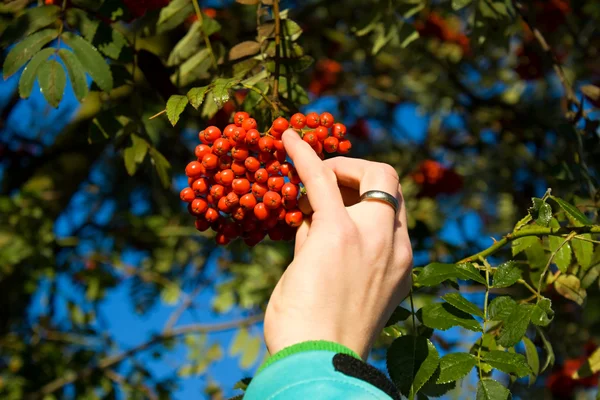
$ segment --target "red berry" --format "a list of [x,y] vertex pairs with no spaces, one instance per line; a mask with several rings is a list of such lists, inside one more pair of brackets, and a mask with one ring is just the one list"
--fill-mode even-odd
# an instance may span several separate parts
[[278,224],[278,220],[276,215],[273,215],[272,211],[270,211],[269,217],[262,221],[261,226],[262,229],[267,231],[273,228]]
[[319,116],[316,112],[312,112],[306,115],[306,125],[310,128],[317,128],[320,124]]
[[273,158],[273,154],[269,152],[262,152],[262,151],[258,154],[258,158],[261,163],[266,163],[272,159]]
[[253,210],[254,214],[258,220],[262,221],[266,220],[269,216],[269,211],[266,207],[264,203],[258,203],[254,208]]
[[277,226],[275,227],[274,227],[268,231],[269,238],[274,241],[278,241],[282,240],[284,236],[284,232],[282,228]]
[[239,203],[239,197],[235,192],[231,192],[226,196],[224,197],[226,200],[227,205],[231,208],[236,207]]
[[306,124],[306,117],[304,114],[300,113],[296,113],[291,117],[290,122],[293,128],[300,129],[304,128]]
[[273,122],[272,126],[272,130],[278,131],[278,132],[282,133],[289,127],[289,123],[286,119],[282,117],[277,117]]
[[223,132],[225,137],[230,138],[232,137],[233,133],[233,132],[237,126],[234,124],[229,124],[224,130]]
[[231,213],[232,218],[238,221],[243,221],[246,215],[246,211],[243,207],[239,206],[235,208]]
[[196,157],[199,161],[201,161],[204,155],[207,154],[211,153],[212,150],[211,147],[205,144],[199,144],[201,145],[197,145],[194,152]]
[[205,154],[202,160],[202,165],[208,170],[216,169],[219,163],[219,158],[217,155],[213,154]]
[[235,193],[239,195],[247,194],[250,190],[250,183],[247,179],[243,178],[238,178],[232,181],[232,188]]
[[251,129],[246,132],[245,142],[249,145],[253,145],[257,144],[260,138],[260,133],[255,129]]
[[273,138],[268,136],[264,136],[259,140],[258,144],[260,151],[265,152],[271,152],[273,149],[274,143]]
[[286,200],[293,200],[297,199],[298,192],[298,188],[299,187],[292,183],[287,182],[289,183],[285,183],[281,189],[282,197]]
[[329,130],[325,127],[323,126],[319,126],[314,130],[314,134],[316,135],[318,141],[323,141],[327,138],[329,134]]
[[275,211],[274,209],[274,214],[277,218],[280,221],[285,220],[285,217],[287,213],[287,211],[283,206],[279,206]]
[[204,138],[208,143],[212,143],[222,136],[222,133],[220,129],[215,126],[209,126],[203,131],[204,133]]
[[322,154],[323,150],[323,146],[322,142],[318,142],[313,146],[312,147],[317,154]]
[[288,178],[290,182],[296,184],[300,184],[301,182],[301,180],[295,168],[292,166],[288,174]]
[[267,184],[268,188],[273,191],[278,192],[281,190],[285,183],[285,181],[283,177],[276,176],[278,177],[270,177]]
[[188,186],[190,186],[191,187],[194,181],[194,179],[190,177],[187,178]]
[[250,210],[254,208],[256,206],[257,202],[256,197],[251,193],[247,193],[240,198],[239,202],[240,206],[244,208],[245,209]]
[[243,121],[251,116],[246,112],[238,112],[234,114],[234,122],[237,127],[242,126]]
[[242,128],[247,131],[253,129],[257,129],[257,123],[255,119],[253,118],[247,118],[242,121]]
[[199,177],[202,173],[203,169],[201,164],[200,163],[196,161],[192,161],[186,166],[185,171],[186,175],[189,177]]
[[225,189],[222,185],[216,184],[218,185],[213,185],[210,190],[210,194],[215,202],[216,201],[217,201],[225,195]]
[[234,160],[243,161],[249,156],[249,151],[247,147],[243,146],[235,146],[231,151],[232,156]]
[[345,125],[340,123],[335,123],[332,128],[332,136],[340,140],[344,138],[347,130]]
[[252,194],[257,198],[261,198],[265,195],[264,194],[268,192],[268,186],[263,183],[262,183],[257,182],[252,185]]
[[221,197],[218,202],[217,207],[220,211],[227,213],[229,213],[231,209],[230,205],[228,204],[227,199],[226,197]]
[[191,210],[193,215],[199,216],[206,212],[208,208],[208,204],[207,203],[204,199],[200,198],[195,198],[190,204],[190,208]]
[[282,202],[283,207],[287,210],[291,210],[297,208],[298,202],[298,200],[296,199],[283,199]]
[[245,175],[246,179],[247,179],[252,183],[256,182],[255,181],[254,173],[249,171],[247,171]]
[[199,178],[193,181],[191,188],[197,196],[205,193],[208,191],[208,184],[205,178]]
[[193,189],[189,187],[185,187],[180,193],[180,197],[182,201],[187,202],[192,202],[195,198],[196,196]]
[[276,192],[272,191],[268,191],[263,197],[263,202],[268,209],[274,209],[278,208],[281,204],[281,196]]
[[249,232],[254,231],[257,229],[258,225],[257,220],[253,213],[254,212],[246,214],[250,217],[245,218],[242,223],[242,230],[245,232]]
[[320,122],[320,125],[327,127],[325,128],[330,128],[333,126],[334,120],[333,115],[327,112],[325,112],[321,114],[319,118]]
[[351,142],[348,140],[340,140],[338,146],[338,152],[341,154],[345,154],[349,152],[352,146]]
[[260,183],[264,183],[267,182],[269,176],[268,172],[265,168],[261,168],[257,170],[254,175],[256,182]]
[[204,219],[202,218],[197,218],[195,221],[195,227],[198,231],[203,232],[209,229],[210,227],[210,223]]
[[282,140],[278,139],[276,141],[275,139],[273,143],[275,151],[285,151],[285,148]]
[[257,171],[260,167],[260,162],[254,157],[249,157],[245,160],[244,164],[247,171],[253,172]]
[[290,164],[286,162],[285,162],[280,165],[280,172],[283,176],[287,176],[289,174],[290,168]]
[[231,166],[231,168],[236,176],[243,176],[246,174],[246,170],[245,163],[242,161],[234,161]]
[[241,231],[240,227],[235,223],[232,221],[228,221],[222,226],[221,233],[225,235],[228,239],[233,240],[237,238],[240,235]]
[[223,246],[229,244],[230,240],[224,233],[218,233],[215,237],[216,243]]
[[339,140],[335,137],[331,136],[333,137],[329,137],[324,141],[323,145],[324,149],[327,153],[333,153],[337,151],[339,144]]
[[230,169],[225,169],[227,170],[222,170],[220,173],[220,180],[217,182],[224,186],[230,186],[235,178],[234,172]]
[[224,155],[230,150],[231,146],[228,139],[224,138],[218,138],[214,143],[212,147],[212,152],[218,156],[222,156]]
[[226,169],[230,169],[231,167],[232,161],[232,157],[228,155],[224,155],[219,158],[219,169],[223,170]]
[[315,134],[311,132],[309,132],[305,134],[304,133],[303,140],[306,142],[310,145],[313,146],[318,142],[318,140]]
[[244,239],[245,244],[250,247],[252,247],[256,245],[261,242],[264,238],[265,237],[265,233],[261,231],[253,231],[248,237]]
[[237,143],[242,144],[244,144],[247,133],[245,129],[241,127],[236,127],[233,131],[232,135],[230,139]]
[[279,162],[282,163],[286,161],[287,157],[287,152],[284,150],[276,150],[273,154],[275,159]]
[[296,209],[294,210],[290,210],[286,215],[285,220],[288,225],[292,227],[297,227],[301,225],[303,219],[303,215],[301,211]]
[[269,175],[269,176],[278,175],[279,173],[280,162],[276,160],[272,160],[267,163],[266,162],[265,168]]

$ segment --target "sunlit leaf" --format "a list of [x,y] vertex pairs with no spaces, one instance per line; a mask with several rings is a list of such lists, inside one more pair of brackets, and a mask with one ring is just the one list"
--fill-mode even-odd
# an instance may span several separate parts
[[477,358],[471,354],[458,352],[448,354],[440,359],[440,374],[437,380],[437,383],[446,383],[460,379],[467,375],[476,364],[477,362]]

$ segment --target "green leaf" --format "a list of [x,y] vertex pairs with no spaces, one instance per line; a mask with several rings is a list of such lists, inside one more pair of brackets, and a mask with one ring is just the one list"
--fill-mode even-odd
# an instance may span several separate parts
[[204,34],[204,35],[209,36],[213,35],[215,33],[219,32],[222,28],[220,24],[214,19],[207,16],[203,12],[203,23],[201,27]]
[[479,381],[476,396],[476,400],[508,400],[511,396],[510,391],[500,383],[490,378],[485,378]]
[[539,357],[536,346],[533,343],[526,335],[523,339],[527,361],[531,371],[529,375],[529,383],[530,387],[534,382],[539,374],[540,365],[539,364]]
[[169,284],[165,286],[161,292],[161,297],[163,301],[167,304],[171,305],[176,304],[179,299],[181,292],[179,286],[173,283],[169,283]]
[[248,377],[244,378],[243,378],[239,381],[232,387],[235,389],[239,389],[245,391],[251,382],[252,378]]
[[544,365],[541,370],[540,373],[542,373],[549,367],[554,365],[555,357],[552,344],[550,342],[546,337],[544,333],[540,328],[536,328],[539,335],[542,340],[546,354],[546,359]]
[[246,328],[241,328],[237,330],[237,331],[231,343],[229,350],[229,355],[232,357],[241,354],[247,341],[249,336]]
[[456,11],[461,9],[471,4],[473,0],[452,0],[452,8]]
[[175,28],[183,23],[186,19],[194,10],[193,6],[190,0],[173,0],[166,6],[161,9],[157,23],[157,33],[164,33]]
[[302,32],[302,28],[294,21],[290,19],[286,19],[282,26],[282,32],[284,36],[288,40],[295,41],[301,36]]
[[[565,274],[571,263],[571,247],[569,242],[565,242],[565,238],[557,236],[549,236],[548,240],[549,242],[549,249],[553,254],[556,253],[554,257],[553,261],[560,270]],[[559,228],[560,226],[556,219],[552,219],[550,226],[553,228]]]
[[533,207],[529,209],[530,213],[535,220],[537,224],[542,226],[547,227],[550,222],[552,218],[552,210],[551,206],[541,199],[537,198],[533,198]]
[[[574,237],[570,243],[578,263],[583,271],[587,271],[590,266],[591,265],[594,253],[594,248],[593,243],[583,240],[578,239],[578,237]],[[592,235],[590,234],[578,235],[583,239],[592,240]]]
[[460,310],[466,313],[481,317],[482,319],[484,316],[483,312],[481,309],[458,293],[449,293],[441,297],[448,303]]
[[393,312],[385,326],[387,327],[395,324],[401,321],[403,321],[409,318],[409,317],[412,313],[408,310],[402,307],[398,306]]
[[43,47],[58,36],[58,30],[54,29],[45,29],[27,37],[22,41],[16,44],[7,55],[3,67],[3,73],[4,79],[6,79],[14,74],[36,54]]
[[47,48],[43,49],[36,54],[27,65],[24,70],[19,80],[19,93],[21,98],[28,98],[30,95],[34,85],[35,80],[37,77],[37,72],[42,63],[48,59],[57,49],[51,48]]
[[440,376],[440,368],[439,365],[434,373],[427,382],[423,385],[418,394],[417,398],[421,398],[424,396],[437,398],[442,396],[447,393],[447,392],[456,388],[456,381],[453,381],[445,383],[437,383]]
[[53,23],[58,21],[60,12],[60,7],[55,5],[46,5],[48,6],[34,7],[29,8],[14,21],[7,28],[2,34],[1,45],[4,47],[11,43],[17,42],[19,39],[28,37],[35,32]]
[[73,52],[61,48],[58,53],[66,68],[72,85],[73,90],[78,100],[81,101],[88,95],[88,87],[84,69],[80,62]]
[[552,200],[554,200],[565,212],[570,218],[578,222],[583,225],[591,225],[594,223],[590,219],[583,214],[580,210],[571,204],[555,196],[551,196]]
[[132,145],[124,150],[124,159],[126,168],[129,175],[132,176],[135,174],[137,167],[144,159],[148,151],[148,143],[144,139],[139,136],[135,134],[131,134]]
[[502,288],[511,286],[518,281],[521,277],[521,271],[515,262],[511,261],[502,264],[498,266],[494,274],[493,279],[493,288]]
[[181,114],[185,109],[188,103],[188,99],[186,96],[178,95],[173,95],[167,100],[166,110],[167,116],[172,125],[175,126],[179,119]]
[[432,342],[425,338],[420,336],[402,336],[394,341],[388,350],[386,362],[389,375],[392,380],[401,393],[413,399],[415,395],[429,379],[437,369],[439,362],[439,356],[435,347]]
[[210,76],[208,72],[211,65],[210,52],[208,49],[204,48],[195,54],[183,63],[172,77],[178,84],[180,86],[186,86],[200,79],[204,79]]
[[584,364],[573,374],[573,379],[581,379],[593,376],[600,371],[600,348],[597,348],[588,358]]
[[592,285],[600,275],[600,266],[597,265],[585,272],[581,279],[581,288],[586,289]]
[[432,263],[423,268],[422,272],[419,275],[416,283],[425,286],[436,286],[448,279],[454,279],[473,280],[485,285],[485,281],[477,269],[473,267],[471,263],[461,264],[452,264]]
[[485,354],[482,359],[493,367],[501,371],[521,377],[527,376],[531,371],[525,357],[521,354],[494,350]]
[[[534,236],[526,236],[513,240],[512,245],[512,255],[515,256],[521,252],[522,252],[536,244],[540,243],[540,239]],[[526,228],[521,229],[525,230]]]
[[535,304],[532,313],[531,318],[531,322],[535,325],[542,326],[546,326],[550,324],[554,316],[554,312],[551,307],[551,300],[547,298],[543,297]]
[[510,316],[517,306],[517,304],[511,297],[507,296],[501,296],[493,299],[490,303],[488,309],[489,319],[493,321],[504,321]]
[[261,340],[259,336],[249,336],[244,345],[244,347],[240,361],[240,367],[243,369],[247,369],[251,367],[257,360],[260,352],[261,346]]
[[66,74],[61,64],[54,60],[47,60],[38,68],[38,78],[40,85],[41,91],[45,98],[51,106],[58,107],[59,104],[63,96],[66,83]]
[[424,325],[433,329],[446,330],[455,326],[460,326],[466,329],[477,332],[482,332],[481,324],[470,315],[448,304],[442,303],[434,303],[425,306],[420,310],[421,314],[421,319]]
[[241,81],[235,78],[217,78],[213,83],[213,87],[212,91],[213,99],[218,108],[221,108],[228,101],[230,97],[229,93],[229,89]]
[[170,186],[171,182],[170,174],[171,166],[169,162],[166,159],[159,151],[154,148],[150,148],[150,155],[153,161],[161,182],[164,188],[168,188]]
[[190,89],[187,94],[188,99],[190,104],[197,110],[202,104],[206,95],[211,87],[209,86],[205,86],[203,87],[198,87]]
[[583,305],[584,301],[587,296],[586,290],[581,287],[581,282],[576,276],[572,275],[564,276],[566,275],[560,275],[554,283],[555,290],[564,297],[575,302],[580,305]]
[[199,22],[195,21],[191,26],[185,35],[173,48],[170,54],[166,65],[170,67],[178,65],[189,58],[200,50],[202,42],[201,26]]
[[457,380],[467,375],[476,364],[477,362],[477,358],[471,354],[458,352],[448,354],[440,359],[440,375],[436,383],[445,383]]
[[65,42],[73,51],[85,69],[101,90],[108,92],[113,89],[113,79],[111,71],[108,65],[97,49],[92,46],[91,44],[81,37],[70,32],[62,33],[62,37]]
[[524,336],[530,321],[531,315],[533,311],[533,305],[526,304],[522,304],[517,306],[506,320],[504,320],[504,324],[497,341],[497,343],[506,348],[516,345],[522,338]]

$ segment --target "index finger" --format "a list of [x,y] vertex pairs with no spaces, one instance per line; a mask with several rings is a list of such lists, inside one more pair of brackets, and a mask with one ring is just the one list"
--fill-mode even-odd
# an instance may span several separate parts
[[307,190],[308,198],[317,218],[322,218],[322,216],[337,217],[340,213],[344,213],[345,209],[342,197],[337,185],[337,179],[332,169],[326,166],[309,144],[302,140],[296,132],[292,129],[288,129],[283,134],[283,142],[286,151],[292,160],[301,179]]

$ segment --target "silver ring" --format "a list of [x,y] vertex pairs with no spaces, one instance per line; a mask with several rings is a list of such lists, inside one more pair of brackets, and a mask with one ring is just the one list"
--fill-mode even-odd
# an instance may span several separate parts
[[388,193],[383,191],[377,190],[371,190],[364,193],[360,196],[360,201],[369,200],[375,200],[384,202],[390,205],[394,210],[395,215],[399,208],[399,202],[395,197]]

